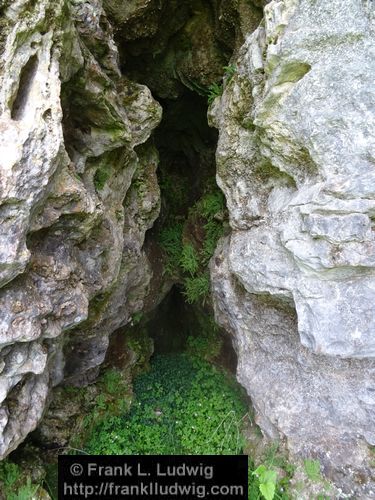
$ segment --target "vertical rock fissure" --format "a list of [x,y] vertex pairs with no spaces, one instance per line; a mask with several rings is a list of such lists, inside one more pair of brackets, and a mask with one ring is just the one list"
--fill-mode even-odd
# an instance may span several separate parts
[[234,372],[236,366],[235,353],[224,332],[215,325],[211,303],[208,265],[220,236],[225,233],[227,226],[227,215],[224,198],[215,181],[216,169],[215,156],[217,141],[217,131],[209,127],[207,119],[207,98],[185,87],[177,99],[161,99],[156,95],[163,109],[163,118],[150,140],[156,147],[159,155],[158,178],[161,194],[161,207],[160,214],[154,225],[146,234],[145,249],[153,270],[153,275],[143,311],[136,316],[141,319],[136,329],[145,331],[154,341],[154,353],[185,351],[190,338],[202,336],[212,343],[213,351],[219,343],[223,348],[211,356]]
[[[115,37],[119,49],[122,73],[127,77],[150,88],[154,98],[160,103],[163,109],[163,118],[150,141],[156,146],[159,155],[158,180],[161,192],[161,207],[160,214],[153,227],[146,233],[145,250],[153,270],[150,288],[142,313],[146,323],[148,314],[159,316],[155,310],[164,299],[163,310],[170,303],[170,315],[178,314],[172,307],[177,302],[165,298],[169,292],[176,295],[199,315],[209,315],[215,328],[210,296],[210,279],[208,265],[219,239],[227,229],[227,213],[224,196],[216,183],[216,169],[215,156],[218,137],[217,131],[209,126],[207,115],[209,102],[222,91],[222,82],[236,43],[236,8],[216,1],[208,2],[186,0],[182,3],[169,0],[157,4],[152,2],[133,12],[131,8],[117,9],[115,2],[107,1],[107,10],[116,28]],[[162,345],[166,340],[156,336]]]

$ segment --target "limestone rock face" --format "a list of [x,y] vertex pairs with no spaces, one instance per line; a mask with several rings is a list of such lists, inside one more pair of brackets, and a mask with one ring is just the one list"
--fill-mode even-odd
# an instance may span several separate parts
[[252,398],[258,413],[259,422],[266,434],[282,437],[293,454],[300,456],[315,456],[320,459],[327,474],[348,490],[365,496],[374,486],[369,466],[369,445],[375,445],[375,313],[375,234],[374,229],[375,193],[375,93],[373,84],[375,75],[374,10],[373,2],[354,0],[345,1],[275,0],[264,6],[264,22],[247,39],[236,62],[237,72],[211,107],[210,120],[220,131],[217,154],[218,182],[226,195],[230,213],[232,233],[219,249],[212,263],[212,281],[217,320],[233,334],[239,357],[238,376]]
[[38,423],[44,411],[50,388],[66,378],[78,384],[91,380],[104,358],[109,334],[129,321],[132,314],[141,308],[151,275],[151,270],[142,248],[145,232],[153,223],[159,212],[159,192],[155,173],[159,157],[152,146],[145,143],[161,118],[161,110],[146,87],[132,83],[121,77],[112,31],[99,0],[86,1],[46,0],[31,3],[25,0],[1,4],[0,75],[0,440],[0,458],[13,450]]

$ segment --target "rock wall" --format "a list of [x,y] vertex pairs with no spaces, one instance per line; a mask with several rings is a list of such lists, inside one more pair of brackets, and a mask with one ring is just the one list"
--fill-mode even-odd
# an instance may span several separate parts
[[0,458],[13,450],[38,423],[48,400],[49,389],[66,378],[78,384],[92,380],[104,358],[110,333],[126,323],[133,313],[141,309],[151,275],[151,270],[142,248],[145,232],[153,223],[159,212],[159,190],[155,173],[158,161],[158,154],[147,140],[161,118],[161,110],[146,87],[132,83],[121,76],[112,31],[99,0],[84,2],[80,0],[41,0],[37,2],[18,1],[0,3],[1,27],[0,52],[0,401]]
[[321,461],[326,475],[357,498],[370,498],[374,491],[375,479],[370,448],[375,445],[375,313],[375,239],[374,234],[375,186],[375,95],[373,82],[375,74],[374,2],[355,0],[274,0],[264,7],[264,19],[257,30],[247,37],[236,62],[237,72],[211,107],[210,120],[220,131],[217,159],[217,179],[226,196],[231,220],[231,235],[222,242],[211,264],[212,283],[217,321],[232,334],[239,359],[238,379],[246,388],[255,406],[259,423],[266,435],[283,440],[294,457],[316,457]]
[[[211,82],[220,80],[228,54],[234,51],[235,75],[224,77],[224,92],[211,106],[209,120],[220,132],[217,154],[217,182],[226,195],[232,233],[221,242],[211,263],[212,291],[217,321],[232,335],[238,356],[238,377],[253,400],[259,424],[267,436],[283,440],[294,458],[315,457],[321,461],[326,475],[355,497],[370,499],[375,487],[371,450],[375,443],[375,355],[373,302],[375,298],[374,221],[375,214],[374,125],[374,8],[372,0],[250,0],[210,1],[143,0],[131,2],[103,0],[115,33],[99,0],[0,0],[0,459],[9,453],[37,426],[48,403],[51,388],[65,379],[79,386],[94,379],[106,353],[109,334],[126,324],[143,306],[153,272],[143,248],[145,234],[159,214],[160,196],[156,175],[158,154],[149,138],[161,118],[161,109],[147,88],[123,77],[120,69],[146,82],[161,99],[178,99],[186,88],[204,94]],[[117,45],[121,48],[121,69]]]

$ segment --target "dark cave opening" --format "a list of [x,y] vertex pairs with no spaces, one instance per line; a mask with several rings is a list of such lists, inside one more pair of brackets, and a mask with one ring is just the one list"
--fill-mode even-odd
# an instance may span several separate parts
[[[154,355],[187,351],[195,339],[206,339],[207,343],[211,343],[214,351],[220,343],[220,349],[212,357],[212,361],[235,373],[237,361],[231,340],[227,334],[219,329],[215,323],[209,293],[207,297],[198,297],[191,302],[187,289],[188,283],[197,281],[204,276],[209,286],[208,264],[210,255],[201,258],[212,228],[221,232],[223,223],[201,213],[202,202],[216,196],[225,204],[224,197],[217,187],[215,178],[216,172],[215,155],[218,137],[216,129],[210,128],[207,119],[208,102],[206,98],[186,88],[177,99],[158,99],[163,108],[163,118],[153,137],[160,159],[158,171],[158,178],[161,191],[161,212],[153,228],[147,232],[145,248],[152,263],[156,264],[153,252],[162,257],[162,270],[155,279],[167,280],[169,291],[146,315],[144,327],[154,344]],[[185,270],[184,253],[187,248],[193,248],[197,258],[197,271]],[[151,294],[160,292],[160,288],[151,284]],[[173,235],[172,241],[165,242],[165,234]],[[173,239],[179,227],[179,241]]]
[[191,332],[192,326],[189,320],[191,311],[185,301],[178,288],[174,286],[152,315],[146,326],[149,336],[153,339],[154,345],[154,354],[177,352],[183,351],[186,347],[187,338]]
[[[229,63],[234,47],[231,32],[230,41],[224,48],[221,28],[215,25],[216,10],[208,3],[186,1],[176,5],[178,16],[167,20],[163,27],[164,39],[160,39],[158,30],[151,35],[135,31],[135,38],[126,40],[127,34],[123,31],[117,33],[123,73],[131,79],[148,86],[163,109],[162,120],[151,138],[159,154],[158,179],[161,192],[161,207],[160,214],[153,227],[146,233],[145,248],[153,269],[150,291],[141,314],[142,318],[139,324],[127,327],[132,337],[135,329],[141,330],[154,342],[154,355],[170,352],[180,352],[189,349],[189,339],[203,337],[215,347],[215,342],[220,343],[220,349],[211,359],[234,373],[236,369],[237,361],[230,337],[215,324],[209,289],[210,285],[208,265],[219,238],[226,231],[227,215],[224,196],[216,184],[216,167],[215,156],[219,132],[207,123],[209,85],[222,80],[225,65]],[[194,56],[207,52],[209,63],[195,68]],[[200,23],[204,20],[205,24],[204,37]]]
[[[207,335],[208,332],[201,331],[207,328],[212,328],[212,322],[205,317],[205,311],[199,309],[188,304],[185,299],[178,286],[174,286],[155,311],[150,316],[145,326],[147,333],[153,341],[154,345],[154,351],[153,355],[183,352],[190,349],[194,339],[198,339],[203,335]],[[237,357],[230,339],[226,332],[218,328],[215,335],[220,344],[220,348],[212,361],[234,374],[237,366]]]
[[[170,186],[164,186],[169,175],[179,184],[183,182],[185,190],[185,208],[192,205],[202,194],[206,183],[215,177],[215,152],[218,136],[216,129],[210,128],[207,122],[207,99],[186,88],[184,92],[177,100],[167,99],[159,99],[163,109],[163,120],[155,132],[155,144],[159,152],[160,157],[159,176],[162,189]],[[161,191],[165,197],[168,193]]]
[[161,213],[154,227],[147,236],[155,237],[155,235],[168,220],[175,219],[186,220],[190,209],[204,194],[207,190],[216,188],[215,173],[216,175],[215,153],[218,137],[217,129],[209,128],[207,120],[207,99],[187,89],[178,100],[167,99],[159,101],[163,108],[163,118],[154,135],[155,145],[159,153],[158,179],[161,192]]
[[[129,325],[113,333],[111,337],[104,366],[106,370],[109,366],[121,369],[125,368],[129,363],[134,363],[136,374],[139,368],[143,370],[149,359],[166,354],[177,354],[186,352],[205,358],[216,365],[235,375],[237,367],[237,356],[230,337],[226,331],[215,325],[212,313],[209,309],[188,304],[179,285],[174,285],[166,295],[158,306],[139,318],[135,317]],[[201,345],[204,352],[196,352]]]
[[[134,315],[130,324],[112,335],[106,362],[119,366],[129,361],[128,347],[136,337],[144,339],[144,348],[152,357],[161,354],[189,351],[190,343],[204,341],[219,350],[213,354],[211,361],[232,372],[236,373],[237,359],[230,336],[215,324],[210,296],[200,297],[190,304],[186,291],[186,281],[195,279],[179,265],[185,248],[191,246],[199,257],[207,241],[207,226],[221,233],[225,224],[220,217],[216,220],[216,214],[205,216],[200,212],[202,202],[211,196],[220,198],[226,211],[224,198],[216,183],[216,172],[215,155],[218,137],[217,130],[209,127],[207,117],[208,99],[186,88],[177,99],[158,99],[163,109],[163,119],[151,138],[159,154],[158,179],[161,192],[161,207],[160,214],[154,225],[146,234],[145,249],[153,270],[149,293],[142,311]],[[208,265],[214,246],[199,264],[196,273],[197,281],[204,275],[209,282]],[[172,240],[172,248],[164,246],[164,233],[174,230],[180,227],[179,240]],[[145,339],[152,339],[153,345],[151,350]],[[211,244],[217,240],[212,239]]]

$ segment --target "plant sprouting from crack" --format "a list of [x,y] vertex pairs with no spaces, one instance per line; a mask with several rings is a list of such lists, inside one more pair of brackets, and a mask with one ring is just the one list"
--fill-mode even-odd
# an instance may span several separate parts
[[[224,232],[224,224],[226,217],[225,201],[224,196],[218,188],[210,186],[189,211],[187,218],[183,221],[178,217],[172,218],[169,224],[160,231],[159,242],[167,257],[165,268],[167,273],[171,276],[182,281],[185,296],[188,303],[204,303],[209,293],[210,285],[209,274],[207,268],[208,263],[214,252],[218,241]],[[201,237],[197,239],[192,236],[185,230],[190,227],[194,227],[200,233]]]
[[224,75],[220,83],[215,82],[210,85],[207,90],[207,95],[208,105],[212,104],[215,99],[223,94],[224,88],[224,83],[227,84],[231,81],[234,75],[236,74],[237,70],[236,66],[233,65],[223,66],[224,71]]

